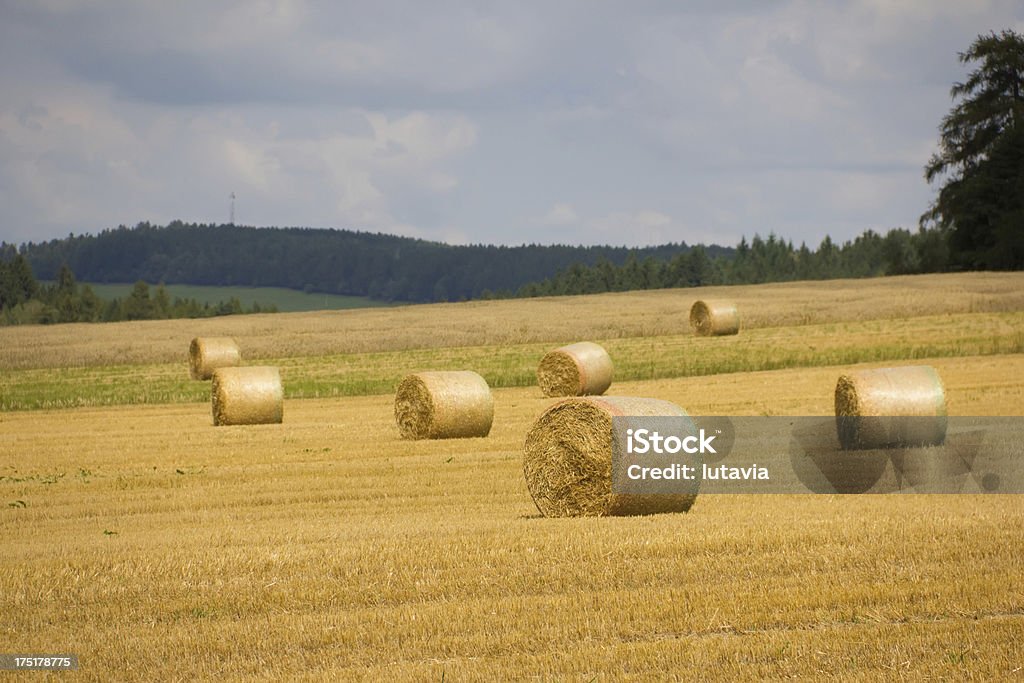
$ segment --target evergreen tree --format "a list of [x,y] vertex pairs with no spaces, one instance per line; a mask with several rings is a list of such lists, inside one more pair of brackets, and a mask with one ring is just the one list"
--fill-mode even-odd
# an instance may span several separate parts
[[953,84],[951,96],[957,102],[940,126],[940,148],[924,169],[928,183],[945,180],[932,207],[922,218],[922,223],[933,222],[949,234],[953,260],[959,265],[971,268],[1024,268],[1024,134],[1021,118],[1024,113],[1024,36],[1008,30],[979,36],[966,51],[959,54],[961,63],[975,65],[965,82]]
[[80,303],[77,284],[74,274],[65,262],[61,267],[58,274],[55,290],[50,298],[57,313],[55,322],[74,322],[80,320]]
[[154,310],[152,300],[150,299],[149,286],[145,281],[139,280],[135,284],[130,295],[122,304],[122,318],[126,320],[143,320],[152,318]]
[[0,308],[12,307],[26,302],[35,297],[39,291],[39,286],[28,260],[21,254],[16,254],[0,271]]
[[614,264],[605,257],[600,257],[596,263],[594,268],[599,289],[597,291],[605,292],[610,291],[614,291],[616,287],[616,274]]
[[905,230],[891,230],[884,240],[884,253],[888,264],[887,269],[888,274],[910,274],[919,271],[919,256],[913,246],[910,233]]
[[165,319],[171,317],[172,310],[172,306],[169,295],[164,284],[161,282],[157,287],[153,296],[152,307],[154,317],[161,319]]
[[717,284],[719,281],[719,274],[716,267],[716,263],[709,258],[706,249],[701,245],[694,246],[688,255],[690,275],[688,284],[691,286],[703,286]]
[[88,284],[81,287],[79,295],[79,320],[85,322],[96,322],[101,318],[103,303]]

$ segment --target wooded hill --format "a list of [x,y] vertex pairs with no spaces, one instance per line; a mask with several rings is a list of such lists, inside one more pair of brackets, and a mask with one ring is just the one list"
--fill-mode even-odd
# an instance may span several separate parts
[[[472,299],[500,292],[509,295],[528,283],[542,281],[575,264],[592,265],[603,259],[620,266],[630,257],[667,261],[691,248],[683,242],[647,248],[524,245],[515,247],[475,245],[459,246],[404,237],[345,230],[290,228],[253,228],[230,225],[202,225],[174,222],[164,227],[141,223],[133,228],[121,227],[103,232],[23,245],[19,251],[25,255],[38,279],[52,280],[65,262],[79,280],[89,282],[138,282],[210,285],[275,286],[307,291],[364,296],[385,300],[417,302]],[[705,249],[710,257],[730,255],[734,250],[713,245]]]

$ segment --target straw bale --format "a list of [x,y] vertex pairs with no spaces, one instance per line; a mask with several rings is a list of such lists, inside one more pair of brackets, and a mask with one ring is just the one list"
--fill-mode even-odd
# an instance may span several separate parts
[[483,437],[488,435],[493,421],[494,407],[493,398],[486,382],[479,374],[471,371],[433,371],[413,374],[404,378],[397,389],[395,399],[395,417],[402,439],[431,439]]
[[240,365],[241,359],[239,348],[233,339],[226,337],[196,337],[191,342],[189,349],[189,358],[190,374],[192,379],[203,380],[210,379],[214,370],[223,367],[232,367]]
[[839,377],[835,391],[835,411],[839,442],[846,449],[883,448],[897,446],[941,445],[946,438],[947,412],[943,385],[935,369],[929,366],[902,366],[898,367],[855,371]]
[[212,409],[214,425],[243,425],[281,423],[283,419],[283,388],[278,367],[249,366],[221,368],[214,370],[212,378]]
[[528,489],[539,511],[547,517],[567,517],[635,515],[688,511],[695,500],[697,494],[617,494],[612,491],[613,416],[655,417],[660,416],[685,417],[686,413],[677,405],[657,399],[629,397],[583,397],[565,399],[548,408],[536,421],[527,435],[524,452],[524,473]]
[[699,300],[694,303],[690,312],[690,324],[699,336],[717,336],[738,334],[740,326],[740,321],[737,307],[734,303],[714,300]]
[[611,386],[613,371],[613,363],[605,349],[596,343],[588,342],[580,342],[558,348],[547,353],[540,362],[537,372],[538,383],[543,393],[549,397],[596,395],[602,394]]

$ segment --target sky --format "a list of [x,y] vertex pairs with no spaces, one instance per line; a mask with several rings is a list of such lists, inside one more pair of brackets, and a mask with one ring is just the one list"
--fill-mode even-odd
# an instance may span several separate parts
[[939,123],[951,106],[949,87],[966,73],[956,56],[982,32],[1024,29],[1024,4],[1009,1],[709,2],[532,1],[510,2],[277,2],[0,0],[0,241],[38,241],[146,222],[228,223],[234,199],[235,224],[359,229],[456,243],[645,245],[672,242],[733,244],[757,232],[815,246],[827,235],[842,242],[866,231],[915,226],[937,191],[923,179],[923,167],[937,147]]

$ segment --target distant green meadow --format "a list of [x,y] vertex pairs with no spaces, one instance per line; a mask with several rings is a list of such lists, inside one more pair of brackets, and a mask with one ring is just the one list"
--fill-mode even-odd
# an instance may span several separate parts
[[[164,285],[170,298],[195,299],[201,304],[208,303],[212,305],[236,297],[246,310],[256,303],[263,307],[276,306],[279,312],[291,312],[346,309],[387,306],[386,302],[375,301],[365,297],[305,292],[291,289],[270,287],[206,286],[179,284]],[[81,282],[89,285],[100,298],[107,300],[116,298],[123,299],[130,295],[133,284]],[[151,284],[151,297],[156,286]]]

